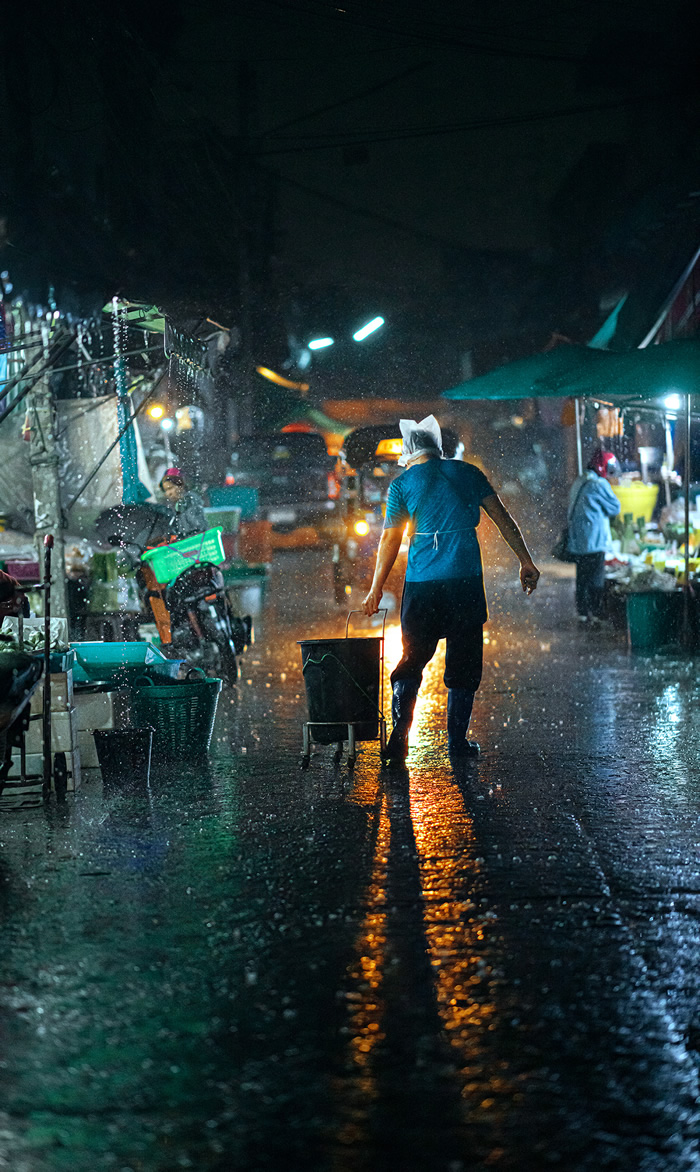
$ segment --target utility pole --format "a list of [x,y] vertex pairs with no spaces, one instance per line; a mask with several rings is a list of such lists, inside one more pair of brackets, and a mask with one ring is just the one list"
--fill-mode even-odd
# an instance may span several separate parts
[[254,321],[252,304],[253,292],[251,273],[251,241],[254,237],[252,219],[254,213],[254,196],[251,172],[252,160],[252,142],[255,102],[255,78],[249,62],[242,60],[238,67],[239,157],[237,204],[238,202],[239,281],[241,323],[241,383],[238,404],[238,416],[237,429],[240,436],[251,436],[254,430],[254,370],[255,358],[253,338]]
[[66,618],[68,614],[65,577],[65,547],[59,478],[59,460],[56,442],[56,416],[53,399],[49,384],[49,377],[47,372],[37,383],[29,397],[30,421],[30,462],[32,474],[35,520],[35,545],[39,567],[43,566],[44,552],[44,536],[53,534],[53,579],[51,593],[53,616]]

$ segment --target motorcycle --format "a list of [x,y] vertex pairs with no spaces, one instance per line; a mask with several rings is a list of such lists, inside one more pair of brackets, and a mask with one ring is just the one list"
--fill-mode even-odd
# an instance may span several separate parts
[[227,684],[235,684],[238,677],[238,658],[253,642],[253,627],[250,615],[240,616],[234,613],[226,591],[223,574],[218,565],[208,561],[194,561],[165,584],[159,582],[147,555],[162,546],[176,545],[165,531],[158,532],[160,514],[154,512],[155,522],[139,531],[139,525],[124,523],[134,521],[131,517],[124,517],[123,508],[114,511],[115,519],[122,521],[117,532],[106,535],[108,543],[123,549],[134,566],[144,609],[150,610],[156,625],[164,653],[219,672]]

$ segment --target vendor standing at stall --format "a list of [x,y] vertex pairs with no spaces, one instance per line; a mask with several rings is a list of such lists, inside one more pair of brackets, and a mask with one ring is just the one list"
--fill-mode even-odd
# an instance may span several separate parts
[[179,468],[172,467],[166,470],[160,482],[160,487],[173,513],[170,528],[171,533],[179,539],[206,531],[207,522],[202,499],[196,492],[187,489],[184,475]]
[[449,754],[456,757],[473,757],[479,754],[479,745],[466,739],[474,700],[482,677],[483,625],[487,618],[481,554],[476,532],[482,507],[520,561],[520,582],[527,595],[533,592],[540,576],[516,524],[481,471],[467,462],[443,459],[441,430],[436,419],[432,415],[419,422],[400,420],[403,445],[399,463],[407,468],[390,486],[372,586],[363,603],[365,614],[372,615],[379,609],[383,588],[400,548],[405,527],[410,524],[410,543],[401,611],[403,656],[391,676],[393,728],[384,758],[402,763],[408,755],[408,736],[424,668],[434,655],[439,639],[446,638],[444,683],[448,689],[447,729]]
[[609,483],[609,478],[619,474],[619,464],[613,453],[597,449],[591,458],[584,473],[575,480],[570,492],[567,517],[568,527],[567,549],[575,557],[576,571],[575,601],[578,621],[583,624],[598,624],[603,617],[605,554],[611,543],[610,518],[619,515],[621,506]]

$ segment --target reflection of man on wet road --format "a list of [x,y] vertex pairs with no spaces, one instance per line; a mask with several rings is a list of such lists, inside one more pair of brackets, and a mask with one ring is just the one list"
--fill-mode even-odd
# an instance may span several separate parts
[[385,758],[403,762],[408,754],[408,736],[424,668],[431,659],[441,638],[446,638],[445,684],[448,689],[448,750],[454,756],[477,756],[480,746],[466,739],[475,694],[482,678],[483,626],[487,616],[480,548],[476,533],[482,507],[521,562],[520,580],[527,595],[535,589],[540,576],[517,526],[484,475],[472,464],[443,459],[440,428],[433,415],[418,423],[400,420],[404,448],[399,462],[408,468],[389,488],[383,535],[380,542],[372,585],[362,606],[368,616],[378,611],[386,579],[398,554],[406,524],[410,523],[410,545],[401,612],[403,655],[392,675],[392,710],[393,728]]

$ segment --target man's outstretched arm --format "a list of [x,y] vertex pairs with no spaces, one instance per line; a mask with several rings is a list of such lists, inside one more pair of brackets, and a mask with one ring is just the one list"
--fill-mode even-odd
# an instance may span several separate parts
[[397,557],[401,544],[403,532],[403,527],[391,527],[384,530],[378,547],[375,570],[371,587],[361,606],[367,616],[377,613],[381,601],[384,585]]
[[535,566],[518,526],[496,494],[491,494],[482,501],[482,507],[497,527],[503,538],[516,555],[520,561],[520,579],[524,593],[531,594],[536,588],[540,573]]

